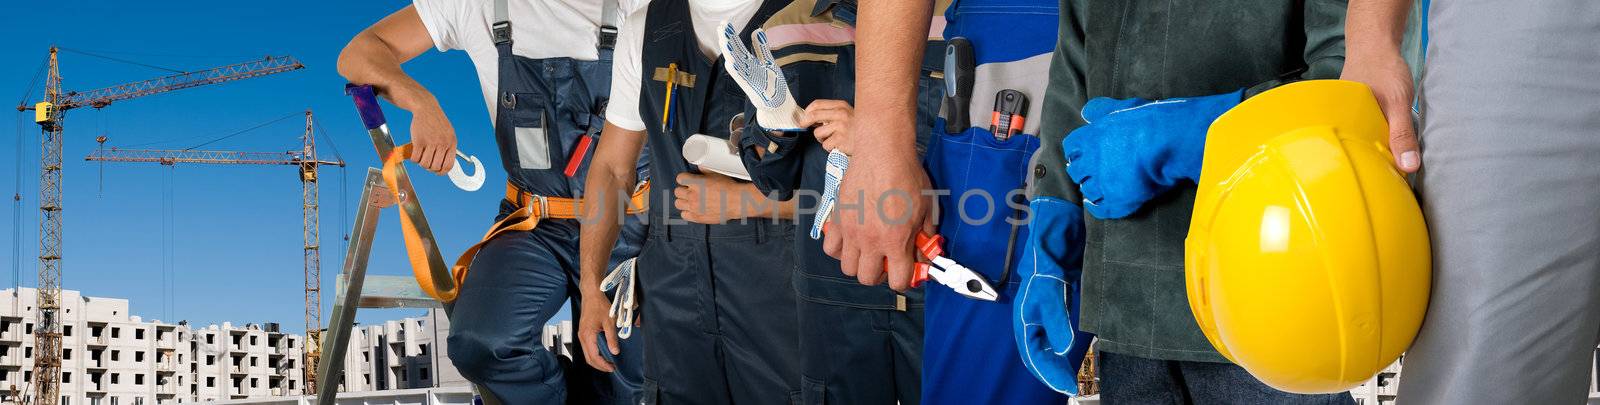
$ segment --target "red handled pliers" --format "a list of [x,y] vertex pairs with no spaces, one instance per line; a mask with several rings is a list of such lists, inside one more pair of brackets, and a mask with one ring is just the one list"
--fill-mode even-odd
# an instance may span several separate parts
[[[997,302],[998,294],[987,279],[978,273],[942,255],[944,238],[939,235],[930,235],[919,230],[916,236],[916,247],[920,254],[932,263],[917,262],[910,287],[919,288],[930,278],[950,288],[957,293],[972,299]],[[830,224],[824,224],[823,232],[829,232]]]
[[929,277],[960,294],[973,299],[989,301],[996,301],[999,295],[986,278],[974,271],[942,255],[944,238],[939,235],[931,235],[919,231],[916,237],[917,250],[932,263],[918,262],[911,283],[912,288],[920,287]]

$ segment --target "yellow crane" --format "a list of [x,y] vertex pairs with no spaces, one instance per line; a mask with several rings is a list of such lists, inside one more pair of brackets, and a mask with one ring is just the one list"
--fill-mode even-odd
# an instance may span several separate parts
[[305,110],[305,128],[302,138],[302,148],[297,151],[273,152],[255,152],[200,150],[170,150],[101,148],[84,159],[90,161],[155,163],[170,166],[180,163],[198,164],[251,165],[284,165],[296,167],[302,186],[302,204],[304,249],[305,317],[307,341],[305,345],[304,377],[306,393],[315,393],[315,366],[320,356],[322,319],[320,299],[320,224],[318,168],[325,165],[344,166],[343,159],[331,161],[318,159],[315,144],[314,120],[311,110]]
[[62,49],[54,46],[49,49],[48,69],[43,100],[30,104],[25,102],[17,106],[18,111],[34,110],[36,123],[41,127],[40,189],[39,208],[41,212],[37,294],[38,319],[35,331],[35,360],[32,387],[32,404],[55,405],[60,402],[61,330],[58,319],[62,254],[62,138],[66,112],[81,107],[104,108],[114,102],[189,88],[264,76],[304,68],[300,61],[288,56],[270,56],[257,60],[190,72],[185,72],[83,92],[63,91],[57,56]]

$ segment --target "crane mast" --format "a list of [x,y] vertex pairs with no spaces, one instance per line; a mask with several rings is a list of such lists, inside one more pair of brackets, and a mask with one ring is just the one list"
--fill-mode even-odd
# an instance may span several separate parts
[[322,315],[320,284],[320,230],[318,171],[319,164],[316,154],[312,112],[307,109],[302,154],[304,158],[299,165],[302,188],[302,208],[304,251],[303,249],[305,330],[306,335],[304,363],[302,369],[304,373],[304,388],[307,393],[315,394],[316,374],[315,366],[320,358]]
[[304,284],[306,335],[304,378],[306,393],[314,393],[315,365],[320,355],[321,328],[320,257],[320,221],[318,173],[320,166],[329,165],[344,166],[344,162],[319,160],[316,153],[313,113],[309,109],[305,113],[306,121],[301,150],[282,152],[254,152],[201,150],[101,149],[87,156],[84,160],[108,162],[158,163],[164,165],[174,165],[179,163],[241,165],[282,165],[295,166],[302,186]]
[[61,101],[61,78],[58,68],[57,49],[51,47],[44,102],[38,105],[45,107],[36,111],[36,120],[41,126],[40,190],[39,207],[41,212],[39,258],[36,294],[38,312],[35,330],[35,361],[33,375],[34,404],[55,405],[60,398],[59,393],[61,358],[61,329],[58,321],[62,250],[62,198],[61,194],[62,168],[62,121],[66,110],[50,108]]
[[18,105],[18,111],[35,110],[35,122],[41,126],[40,191],[39,205],[41,213],[37,296],[38,318],[35,330],[35,359],[32,388],[34,405],[56,405],[60,402],[61,331],[59,319],[62,266],[62,163],[64,119],[67,111],[84,106],[102,108],[114,102],[189,88],[257,77],[300,69],[304,66],[292,57],[284,56],[171,75],[83,92],[63,92],[58,60],[59,48],[52,46],[49,51],[48,70],[44,99],[33,105]]

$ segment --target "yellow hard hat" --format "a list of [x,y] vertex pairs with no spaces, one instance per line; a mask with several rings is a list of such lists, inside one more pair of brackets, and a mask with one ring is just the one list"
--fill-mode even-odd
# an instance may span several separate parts
[[1397,359],[1417,335],[1428,301],[1431,272],[1430,246],[1423,217],[1411,188],[1393,162],[1387,143],[1387,125],[1371,91],[1361,83],[1337,80],[1295,82],[1251,97],[1217,119],[1209,129],[1191,225],[1186,244],[1187,287],[1190,306],[1205,335],[1219,352],[1274,389],[1299,393],[1343,392],[1360,384]]

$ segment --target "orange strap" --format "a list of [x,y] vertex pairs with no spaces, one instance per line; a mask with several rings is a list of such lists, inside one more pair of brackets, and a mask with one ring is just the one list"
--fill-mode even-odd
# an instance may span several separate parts
[[399,206],[402,232],[408,258],[411,264],[415,279],[423,291],[441,302],[450,302],[455,299],[462,279],[460,274],[455,277],[455,287],[441,292],[434,284],[432,274],[435,269],[442,269],[444,264],[438,253],[436,245],[425,244],[418,230],[419,222],[425,222],[420,212],[408,212],[402,203],[416,197],[403,195],[403,191],[399,186],[399,178],[403,162],[409,157],[413,149],[410,143],[395,147],[383,162],[382,176],[395,202]]
[[[522,192],[508,183],[507,198],[519,207],[505,218],[494,224],[481,240],[467,249],[450,269],[455,287],[448,290],[440,290],[433,282],[432,274],[435,268],[444,268],[442,258],[436,264],[430,259],[439,257],[435,247],[425,244],[415,222],[425,222],[420,212],[414,213],[401,209],[401,224],[407,253],[416,282],[423,291],[437,300],[448,303],[455,300],[465,279],[472,260],[485,244],[498,235],[508,232],[533,230],[542,218],[576,219],[581,212],[582,199],[544,197]],[[399,169],[413,149],[411,143],[395,147],[383,163],[383,178],[397,204],[407,200],[398,187]],[[647,208],[649,185],[647,181],[638,186],[631,197],[626,211],[629,215],[643,213]],[[419,218],[414,221],[413,214]]]
[[[543,218],[570,219],[577,219],[581,213],[583,200],[574,198],[545,197],[523,192],[508,182],[506,194],[506,199],[514,203],[518,208],[505,218],[495,223],[479,242],[475,243],[460,255],[451,270],[458,286],[463,282],[477,253],[491,240],[500,235],[509,232],[533,230]],[[626,212],[631,215],[645,212],[648,199],[649,182],[647,181],[638,186],[631,196]],[[419,283],[427,290],[430,286],[418,278]]]

